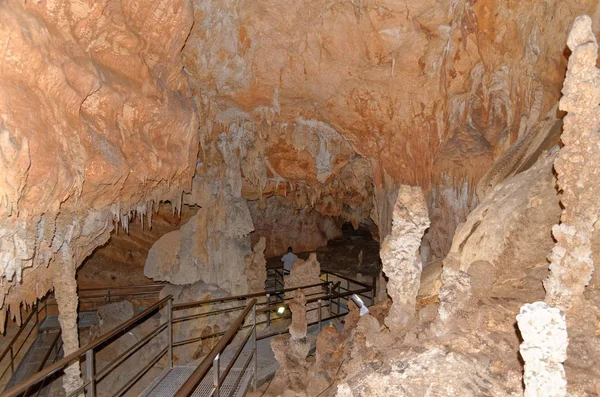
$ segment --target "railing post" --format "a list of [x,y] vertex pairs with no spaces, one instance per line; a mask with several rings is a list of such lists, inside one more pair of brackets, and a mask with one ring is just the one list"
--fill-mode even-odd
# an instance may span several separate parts
[[341,292],[341,284],[342,283],[338,284],[337,291],[338,296],[337,299],[337,304],[336,315],[339,315],[340,313],[340,296],[339,296]]
[[215,391],[213,395],[215,397],[220,397],[220,382],[219,375],[220,357],[220,353],[215,356],[215,357],[213,361],[213,385],[215,389]]
[[270,305],[270,294],[266,294],[267,302],[267,309],[266,314],[267,320],[266,318],[267,323],[267,327],[270,327],[270,319],[271,315],[270,310],[271,310]]
[[326,282],[329,282],[329,273],[327,272],[325,273],[326,277]]
[[319,299],[318,302],[318,326],[319,332],[320,332],[322,328],[322,323],[321,325],[322,320],[321,307],[321,299]]
[[167,326],[168,348],[168,364],[169,368],[173,368],[173,328],[172,330],[173,324],[173,319],[172,304],[173,299],[172,298],[168,300],[167,305],[168,322]]
[[87,397],[95,397],[96,391],[95,373],[94,356],[94,349],[92,348],[86,351],[86,370],[88,378],[90,382]]
[[328,306],[329,315],[331,316],[333,313],[332,309],[333,303],[331,298],[333,294],[333,282],[329,283],[328,289],[329,293],[328,294]]
[[252,387],[253,391],[257,390],[258,365],[257,356],[257,331],[256,326],[257,328],[256,313],[256,303],[253,307],[252,317],[253,319],[253,343],[254,365],[254,371],[252,383]]
[[10,360],[11,370],[11,374],[14,374],[14,358],[13,345],[11,345],[10,348]]
[[377,280],[376,276],[373,276],[373,280],[371,290],[371,305],[372,307],[375,303],[375,298],[376,284]]
[[36,301],[35,307],[36,315],[36,320],[35,324],[37,325],[39,322],[39,310],[38,312],[39,306],[39,301],[40,300]]

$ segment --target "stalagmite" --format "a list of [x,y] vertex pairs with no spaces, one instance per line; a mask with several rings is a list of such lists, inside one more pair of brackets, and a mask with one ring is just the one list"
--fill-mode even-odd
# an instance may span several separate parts
[[401,186],[393,210],[393,221],[391,233],[384,240],[380,253],[384,271],[389,280],[387,284],[387,290],[392,299],[393,303],[388,316],[385,321],[386,325],[394,332],[399,332],[405,329],[414,318],[416,307],[416,299],[420,284],[420,278],[422,270],[422,262],[418,252],[424,232],[429,227],[430,223],[424,196],[420,187]]
[[[62,260],[57,259],[55,271],[55,296],[58,306],[59,313],[58,318],[61,328],[64,354],[67,355],[75,351],[79,348],[78,320],[78,302],[76,272],[76,263],[74,262],[67,246],[63,246],[62,251]],[[80,366],[78,359],[64,369],[63,386],[67,395],[82,385]]]
[[250,293],[260,292],[264,290],[267,277],[266,262],[264,254],[266,247],[266,241],[265,237],[260,237],[260,238],[253,248],[252,253],[245,257],[245,271],[248,282],[248,289]]
[[565,373],[562,363],[567,359],[567,352],[568,338],[564,313],[560,309],[549,307],[545,302],[538,302],[531,304],[527,304],[521,307],[520,313],[517,318],[519,328],[523,341],[520,348],[520,352],[525,362],[524,371],[525,397],[562,397],[567,396],[567,382]]
[[598,45],[592,29],[592,21],[587,15],[576,18],[571,29],[567,43],[572,52],[569,60],[567,73],[562,91],[564,95],[560,102],[560,109],[568,113],[564,120],[564,129],[561,138],[564,145],[554,163],[555,170],[558,175],[557,184],[562,193],[561,200],[562,207],[561,222],[552,228],[556,243],[550,255],[550,274],[544,285],[547,291],[546,302],[567,311],[583,298],[585,287],[589,284],[594,268],[591,243],[592,233],[600,212],[600,155],[600,72],[596,67],[598,52]]

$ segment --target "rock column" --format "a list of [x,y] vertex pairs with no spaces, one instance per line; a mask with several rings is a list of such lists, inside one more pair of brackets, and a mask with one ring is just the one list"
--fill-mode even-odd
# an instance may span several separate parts
[[517,318],[518,324],[523,340],[520,351],[525,363],[524,383],[526,388],[524,397],[560,397],[567,396],[567,384],[565,372],[562,364],[566,359],[567,354],[568,338],[564,313],[560,309],[549,307],[545,302],[537,302],[532,304],[527,304],[522,307]]
[[563,209],[561,216],[561,222],[552,228],[556,243],[550,255],[550,274],[544,285],[547,293],[545,301],[564,310],[570,310],[583,296],[584,288],[589,284],[594,268],[592,259],[591,240],[593,229],[600,212],[600,121],[600,72],[596,67],[598,45],[592,29],[591,19],[587,16],[581,16],[576,19],[571,29],[567,43],[572,52],[569,60],[567,73],[562,91],[564,95],[560,102],[560,109],[569,113],[564,120],[564,128],[561,138],[564,145],[554,163],[558,187],[562,191],[561,202]]
[[[58,317],[62,333],[63,347],[65,356],[75,351],[79,348],[79,343],[78,326],[77,322],[78,314],[77,310],[78,306],[77,284],[76,277],[76,264],[70,254],[68,247],[64,244],[61,254],[62,258],[56,260],[54,281],[55,289],[55,297],[57,302],[59,314]],[[79,365],[79,359],[70,364],[64,371],[63,386],[67,395],[82,385],[81,373]]]
[[388,278],[387,291],[393,302],[388,316],[384,323],[394,332],[401,332],[414,320],[416,307],[416,299],[420,284],[420,278],[422,270],[422,262],[418,251],[425,231],[429,227],[430,222],[424,196],[420,187],[401,186],[393,210],[393,220],[391,233],[387,235],[382,245],[380,253],[383,264],[383,270]]

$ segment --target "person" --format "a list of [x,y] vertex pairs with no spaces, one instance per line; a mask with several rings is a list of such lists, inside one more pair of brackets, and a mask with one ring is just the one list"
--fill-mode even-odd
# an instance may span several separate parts
[[292,252],[292,247],[288,247],[287,252],[286,254],[282,256],[281,261],[283,262],[284,274],[285,275],[289,275],[291,271],[293,263],[299,258]]

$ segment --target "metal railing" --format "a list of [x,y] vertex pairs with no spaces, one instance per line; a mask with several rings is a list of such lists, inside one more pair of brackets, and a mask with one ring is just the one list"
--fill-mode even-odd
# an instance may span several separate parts
[[[47,304],[46,300],[38,300],[37,304],[32,305],[29,313],[11,340],[0,355],[0,384],[4,384],[8,379],[4,378],[8,375],[12,376],[20,363],[22,356],[19,355],[26,346],[27,350],[37,336],[38,326],[43,322],[47,315]],[[25,333],[24,339],[20,337]]]
[[[173,352],[175,348],[218,337],[219,340],[194,373],[197,373],[193,379],[200,381],[211,367],[216,368],[214,377],[215,395],[219,396],[219,389],[230,372],[233,364],[252,336],[254,343],[252,357],[256,358],[256,341],[289,332],[287,328],[257,336],[257,327],[263,325],[268,328],[275,322],[290,320],[289,302],[292,298],[289,293],[300,289],[304,291],[307,299],[307,312],[318,311],[316,320],[307,325],[318,325],[320,330],[323,322],[347,315],[350,296],[355,293],[368,298],[374,304],[374,287],[334,273],[323,272],[324,281],[310,285],[249,294],[174,304],[170,295],[160,300],[129,320],[37,373],[22,383],[5,392],[4,396],[9,397],[18,396],[54,375],[60,374],[64,368],[77,360],[85,361],[86,375],[81,386],[66,397],[78,395],[84,390],[88,396],[95,397],[97,384],[148,343],[166,331],[166,346],[161,350],[113,395],[122,396],[166,355],[168,368],[173,368]],[[98,371],[95,367],[95,354],[144,322],[164,307],[168,318],[128,348]],[[200,318],[236,312],[242,311],[225,331],[178,340],[173,340],[173,326],[182,322],[196,320]],[[238,348],[232,360],[223,372],[219,372],[219,360],[224,349],[241,331],[250,329]],[[174,316],[176,312],[202,307],[210,305],[211,311]],[[244,325],[244,320],[252,310],[252,323]],[[125,291],[115,294],[111,292],[111,299],[116,296],[127,295]],[[228,307],[211,309],[223,303]],[[284,315],[278,314],[278,309],[284,307]],[[34,313],[40,313],[37,309],[28,316],[29,322]],[[242,377],[249,364],[249,358],[242,372]],[[323,310],[327,310],[329,315],[323,318]],[[108,295],[95,294],[103,299]],[[341,304],[341,300],[346,300],[346,305]],[[144,295],[149,295],[155,292],[148,292]],[[261,321],[256,317],[261,314]],[[236,379],[236,386],[241,378]],[[370,292],[370,296],[364,295]]]
[[274,287],[275,289],[279,288],[283,288],[285,287],[284,282],[284,274],[283,267],[279,267],[281,268],[267,268],[267,278],[266,283],[273,282],[273,285],[268,286],[270,287]]
[[[186,397],[192,394],[211,368],[213,373],[213,387],[209,395],[216,397],[220,397],[220,393],[221,387],[251,336],[253,339],[252,352],[246,360],[240,374],[237,378],[227,397],[231,397],[235,392],[252,359],[254,363],[253,374],[253,389],[256,390],[257,370],[257,334],[256,307],[257,299],[254,298],[249,301],[244,310],[236,319],[223,336],[180,388],[175,395],[175,397]],[[220,367],[220,357],[226,347],[238,333],[244,321],[250,312],[252,312],[252,325],[250,330],[244,340],[237,349],[225,370],[221,374]]]
[[[17,331],[0,355],[0,384],[6,384],[8,375],[13,376],[24,355],[19,355],[23,349],[28,349],[34,341],[39,332],[39,327],[49,315],[49,310],[57,313],[57,304],[52,295],[45,298],[40,299],[34,304]],[[160,282],[155,284],[139,285],[116,287],[83,288],[78,291],[79,297],[80,311],[94,310],[100,305],[112,302],[124,300],[149,301],[147,300],[157,301],[160,293],[165,284]],[[25,332],[25,338],[21,337]]]
[[[156,336],[166,329],[168,335],[172,335],[172,325],[171,316],[172,296],[170,295],[108,332],[49,366],[43,369],[20,384],[4,392],[3,397],[9,397],[18,396],[51,376],[59,373],[75,361],[85,359],[86,373],[86,378],[80,387],[70,393],[68,397],[80,395],[84,390],[91,397],[96,397],[96,384],[110,373]],[[141,324],[166,304],[169,318],[166,322],[160,324],[152,331],[114,359],[97,372],[94,364],[96,351],[105,347]],[[116,392],[113,396],[121,396],[126,392],[152,367],[164,356],[168,355],[168,365],[172,366],[172,347],[171,338],[168,338],[168,345],[156,355],[139,371]]]
[[[197,367],[192,375],[176,393],[174,397],[189,397],[196,389],[200,383],[208,374],[211,367],[213,375],[213,387],[209,395],[211,396],[220,397],[220,386],[242,351],[251,335],[253,335],[253,350],[244,365],[241,372],[237,377],[228,397],[232,396],[245,373],[251,359],[254,359],[255,365],[253,371],[252,386],[256,391],[257,381],[257,341],[290,332],[288,327],[284,330],[266,333],[258,337],[256,335],[257,326],[262,324],[256,320],[257,313],[270,313],[273,309],[269,304],[269,298],[265,304],[264,308],[257,309],[258,304],[256,298],[249,301],[244,310],[227,330],[219,335],[223,335],[219,341]],[[340,299],[350,300],[351,295],[356,294],[369,298],[374,304],[374,287],[334,273],[334,276],[347,282],[347,288],[341,287],[342,281],[328,281],[324,283],[301,287],[300,289],[308,289],[325,284],[328,291],[306,300],[307,313],[317,309],[317,321],[309,322],[308,327],[317,325],[320,332],[324,322],[345,316],[349,312],[347,304],[345,310],[341,310]],[[239,331],[247,328],[251,328],[244,340],[238,347],[226,370],[221,374],[219,370],[219,360],[225,349],[239,332]],[[252,325],[243,325],[244,320],[252,308],[253,320]],[[287,301],[293,298],[288,298],[278,306],[283,307],[290,313]],[[322,314],[324,308],[328,308],[329,315],[325,319]],[[295,291],[300,288],[289,288],[279,292],[286,292]],[[332,308],[337,299],[337,310],[334,314]],[[352,284],[357,284],[360,288],[352,289]],[[309,308],[313,303],[317,303],[316,307]],[[264,323],[269,324],[268,315]],[[371,292],[370,296],[363,295],[367,292]],[[280,318],[289,319],[290,315]],[[270,294],[265,294],[267,298]],[[328,277],[327,273],[323,274]]]

